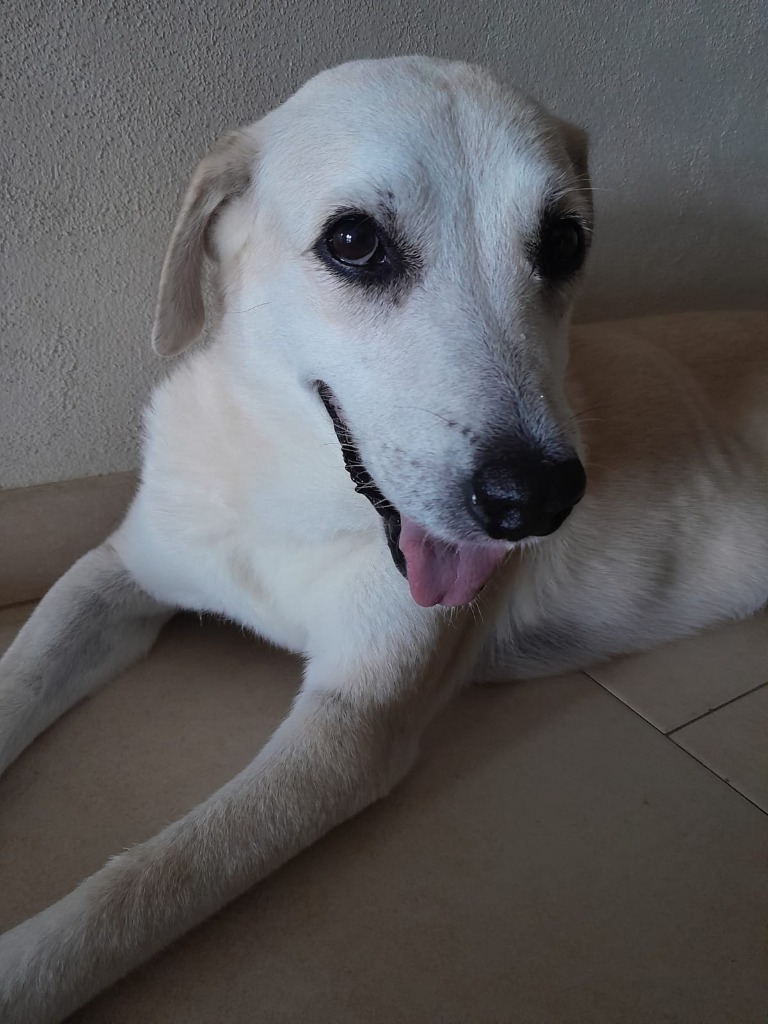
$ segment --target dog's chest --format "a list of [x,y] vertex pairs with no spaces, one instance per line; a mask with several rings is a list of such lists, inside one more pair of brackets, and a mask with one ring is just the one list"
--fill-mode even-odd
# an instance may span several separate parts
[[325,601],[366,559],[389,558],[380,520],[367,501],[353,491],[330,427],[328,440],[304,429],[296,418],[277,423],[273,412],[260,417],[257,409],[245,417],[218,379],[219,369],[203,357],[172,378],[156,396],[149,416],[142,487],[121,533],[122,554],[141,583],[160,599],[181,607],[220,614],[232,618],[275,643],[295,651],[307,650],[308,633]]
[[175,512],[169,517],[172,505],[151,487],[144,487],[120,532],[119,545],[124,559],[141,584],[157,598],[178,607],[221,615],[236,621],[279,646],[297,652],[306,652],[314,624],[337,594],[343,593],[372,561],[389,558],[381,530],[360,533],[344,531],[322,539],[304,539],[298,531],[287,535],[269,528],[255,515],[251,521],[231,523],[231,512],[223,511],[213,494],[182,497],[177,488],[174,497]]

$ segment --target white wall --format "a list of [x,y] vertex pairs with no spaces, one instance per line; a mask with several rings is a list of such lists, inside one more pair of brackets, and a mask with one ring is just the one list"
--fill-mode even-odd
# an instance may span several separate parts
[[672,309],[767,305],[768,143],[766,132],[765,52],[760,52],[760,0],[584,0],[580,4],[559,0],[413,0],[252,0],[118,0],[113,2],[6,0],[3,5],[2,197],[0,237],[3,280],[0,333],[0,485],[10,487],[123,469],[135,465],[138,412],[160,367],[147,347],[156,281],[178,197],[197,158],[221,130],[248,121],[278,102],[313,72],[352,57],[420,51],[481,62],[591,130],[598,213],[598,243],[581,315],[599,317]]

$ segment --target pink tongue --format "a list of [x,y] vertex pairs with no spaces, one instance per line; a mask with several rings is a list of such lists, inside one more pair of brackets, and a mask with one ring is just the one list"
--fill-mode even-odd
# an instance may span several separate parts
[[419,606],[428,607],[438,604],[448,607],[460,606],[471,601],[482,588],[509,549],[500,543],[450,545],[430,536],[413,521],[402,516],[399,546],[406,560],[408,581],[413,599]]

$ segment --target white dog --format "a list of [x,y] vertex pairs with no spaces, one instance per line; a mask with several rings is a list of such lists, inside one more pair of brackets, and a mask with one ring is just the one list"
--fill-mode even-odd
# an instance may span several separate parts
[[55,1022],[324,834],[391,790],[412,766],[424,725],[463,681],[552,673],[662,641],[759,608],[768,598],[768,343],[693,329],[681,336],[647,340],[652,333],[578,332],[568,352],[569,309],[590,243],[592,214],[584,135],[475,68],[419,58],[352,63],[317,77],[261,122],[224,138],[202,162],[189,189],[165,260],[153,339],[159,353],[176,354],[198,338],[204,324],[203,267],[210,263],[217,320],[211,344],[188,357],[156,392],[148,413],[141,486],[125,521],[111,538],[75,565],[44,599],[0,664],[0,768],[66,709],[147,652],[164,622],[180,607],[222,614],[306,659],[304,682],[290,714],[250,766],[199,807],[149,841],[117,857],[65,898],[0,938],[0,1019],[6,1024]]

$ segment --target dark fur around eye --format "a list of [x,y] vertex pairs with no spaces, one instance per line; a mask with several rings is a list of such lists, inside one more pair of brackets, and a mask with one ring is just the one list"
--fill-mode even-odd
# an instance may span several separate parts
[[381,288],[400,281],[418,266],[418,258],[408,246],[396,240],[392,231],[387,229],[375,218],[366,212],[354,210],[336,212],[326,223],[312,249],[315,256],[332,272],[343,279],[362,286]]
[[535,271],[545,280],[555,283],[566,282],[580,270],[584,262],[588,246],[585,226],[577,216],[561,214],[556,212],[547,212],[542,219],[537,233],[529,247],[529,255]]

